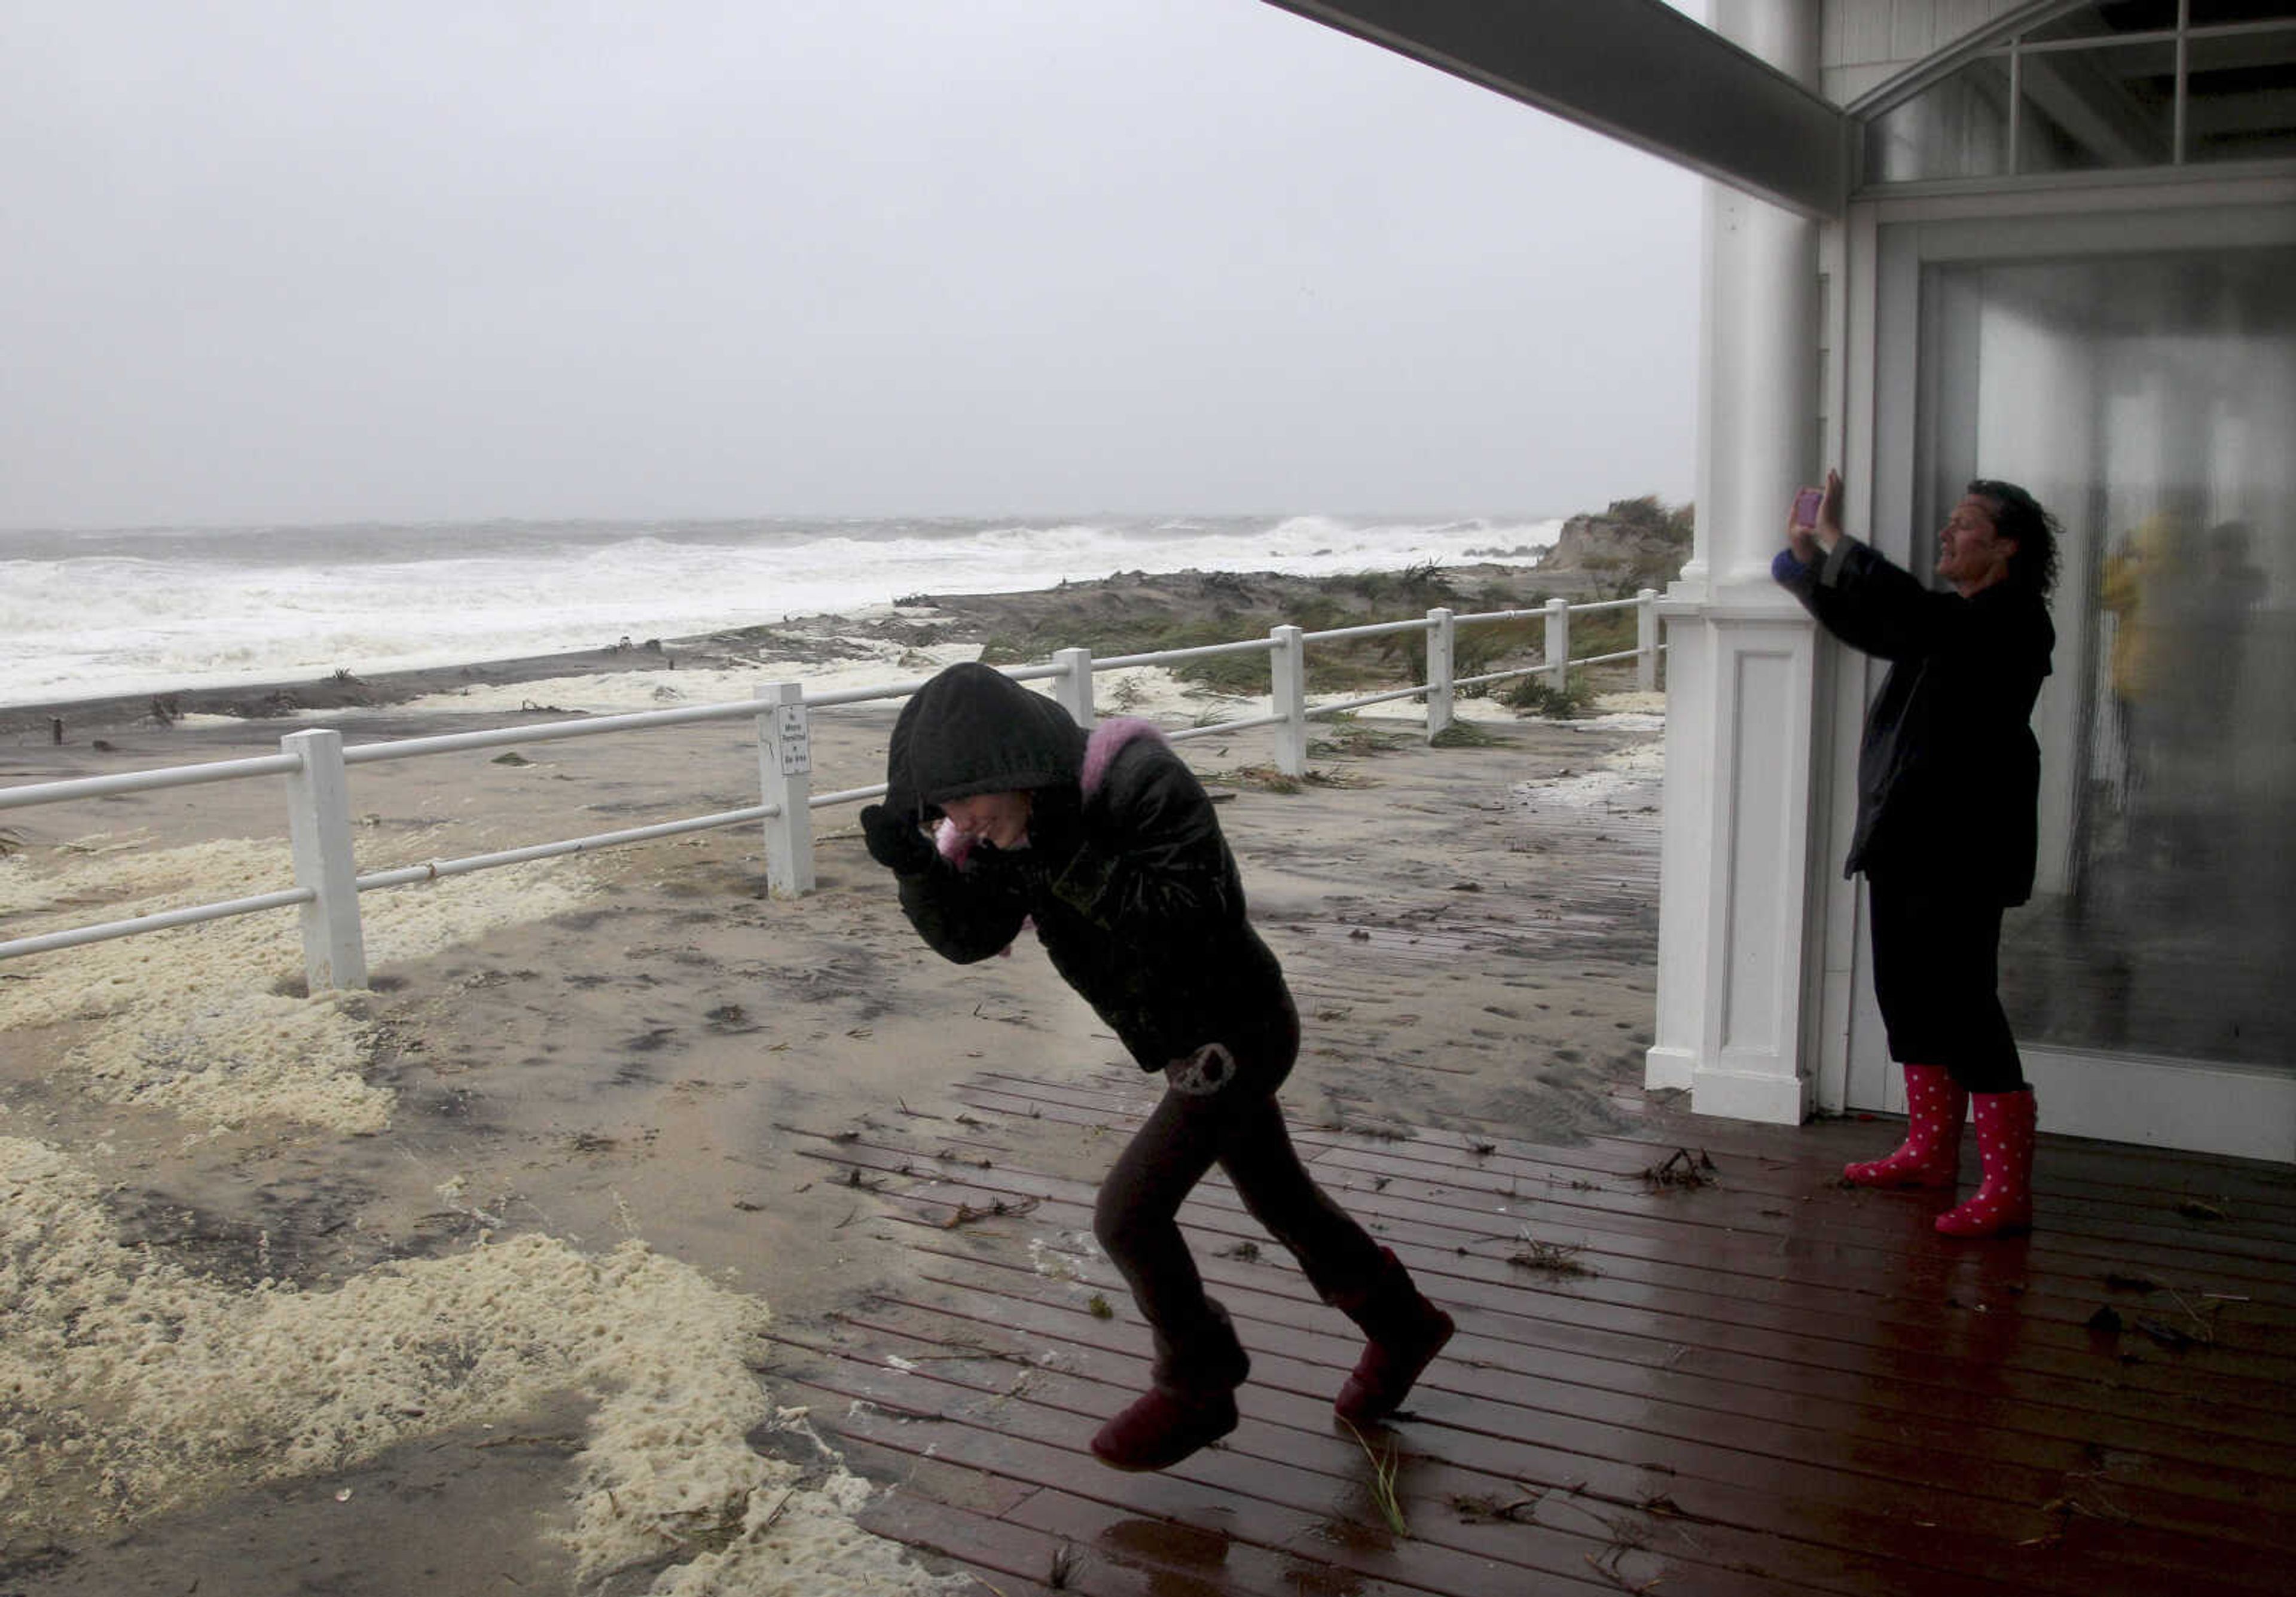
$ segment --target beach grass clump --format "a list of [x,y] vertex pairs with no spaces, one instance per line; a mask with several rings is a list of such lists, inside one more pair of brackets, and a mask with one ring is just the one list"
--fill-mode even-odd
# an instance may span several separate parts
[[1551,685],[1543,675],[1522,677],[1503,686],[1496,697],[1521,714],[1561,720],[1576,718],[1590,712],[1595,696],[1594,687],[1583,670],[1567,671],[1564,686],[1559,690]]
[[1294,795],[1313,787],[1340,790],[1357,789],[1375,785],[1365,777],[1311,766],[1298,777],[1282,772],[1272,764],[1259,764],[1206,774],[1204,780],[1214,784],[1282,795]]
[[1402,731],[1376,727],[1359,720],[1354,714],[1341,714],[1320,719],[1325,734],[1308,742],[1308,754],[1312,757],[1359,756],[1386,752],[1415,741],[1410,733]]
[[1633,610],[1612,610],[1572,617],[1570,651],[1577,658],[1614,653],[1637,647],[1637,617]]
[[1430,746],[1437,748],[1483,748],[1506,746],[1514,740],[1492,732],[1474,723],[1456,720],[1429,738]]
[[1334,579],[1334,586],[1371,605],[1398,609],[1430,609],[1454,603],[1459,595],[1440,561],[1426,561],[1393,571],[1358,572]]

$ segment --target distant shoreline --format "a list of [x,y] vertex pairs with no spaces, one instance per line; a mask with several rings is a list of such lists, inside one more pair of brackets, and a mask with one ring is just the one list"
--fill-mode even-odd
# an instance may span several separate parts
[[[1086,625],[1095,617],[1147,612],[1210,620],[1257,605],[1296,608],[1360,577],[1191,571],[1173,573],[1120,572],[1105,578],[1004,594],[911,595],[894,612],[865,616],[825,614],[692,636],[482,661],[163,692],[103,695],[0,707],[0,738],[19,745],[52,742],[59,720],[66,744],[127,728],[152,729],[182,715],[229,716],[255,724],[348,708],[380,708],[480,684],[512,684],[571,676],[676,669],[680,665],[730,665],[767,639],[783,656],[839,657],[840,638],[872,636],[903,642],[957,641],[976,643],[1065,615]],[[1443,573],[1481,602],[1504,607],[1547,591],[1571,596],[1587,585],[1584,574],[1513,565],[1445,567]]]

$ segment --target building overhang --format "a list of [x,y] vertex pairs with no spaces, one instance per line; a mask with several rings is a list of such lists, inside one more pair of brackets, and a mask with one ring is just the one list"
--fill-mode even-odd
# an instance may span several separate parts
[[1849,187],[1853,124],[1837,105],[1659,0],[1267,0],[1275,4],[1595,131],[1807,217],[1829,217],[1842,214]]

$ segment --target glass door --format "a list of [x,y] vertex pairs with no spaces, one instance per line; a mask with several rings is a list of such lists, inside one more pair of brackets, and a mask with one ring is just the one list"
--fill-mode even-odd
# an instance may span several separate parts
[[2283,224],[2188,230],[2150,216],[2116,228],[2048,220],[1883,228],[1882,293],[1910,311],[1911,369],[1899,365],[1901,441],[1877,436],[1880,518],[1895,487],[1909,569],[1931,569],[1937,528],[1972,477],[2022,482],[2062,523],[2054,672],[2033,722],[2043,748],[2042,854],[2033,902],[2006,917],[2002,948],[2003,997],[2046,1102],[2055,1076],[2079,1100],[2062,1128],[2150,1141],[2159,1102],[2184,1095],[2183,1121],[2267,1114],[2290,1122],[2246,1142],[2256,1128],[2183,1129],[2160,1140],[2289,1158],[2296,1150],[2296,239]]

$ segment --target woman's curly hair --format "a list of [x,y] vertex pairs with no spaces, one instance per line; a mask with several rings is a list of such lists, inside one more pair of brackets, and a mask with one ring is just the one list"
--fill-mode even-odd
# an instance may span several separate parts
[[2054,586],[2059,569],[2059,544],[2062,529],[2057,520],[2020,486],[1996,479],[1975,479],[1967,484],[1965,494],[1987,500],[1992,505],[1997,536],[2015,542],[2016,553],[2009,559],[2009,577],[2022,584],[2041,598],[2046,599]]

